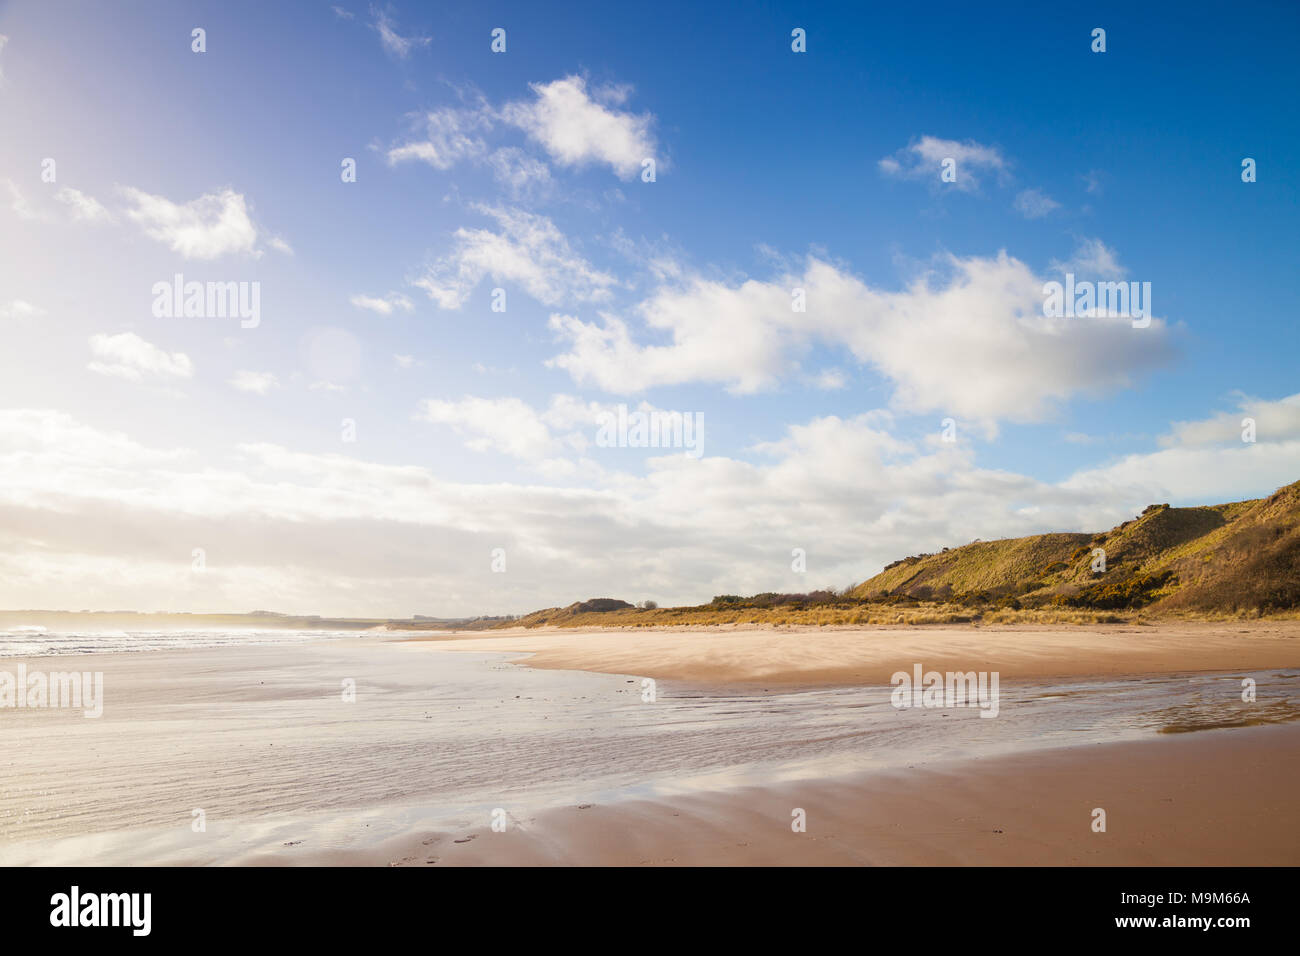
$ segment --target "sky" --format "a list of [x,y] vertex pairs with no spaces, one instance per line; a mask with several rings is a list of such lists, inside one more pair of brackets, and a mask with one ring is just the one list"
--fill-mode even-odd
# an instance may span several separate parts
[[[1108,528],[1155,502],[1191,505],[1259,497],[1300,478],[1298,219],[1300,9],[1291,3],[986,5],[389,3],[115,2],[0,2],[0,607],[450,616],[519,613],[593,597],[698,604],[717,594],[847,587],[900,557],[983,539]],[[1123,283],[1131,306],[1052,312],[1047,289],[1074,283]],[[615,432],[620,419],[694,423],[650,448],[644,431]]]

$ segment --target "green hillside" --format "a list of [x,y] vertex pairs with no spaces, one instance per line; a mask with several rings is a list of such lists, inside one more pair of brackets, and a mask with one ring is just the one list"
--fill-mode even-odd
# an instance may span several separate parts
[[[1012,598],[1028,606],[1054,605],[1097,608],[1137,608],[1230,611],[1253,608],[1268,611],[1300,605],[1300,485],[1299,481],[1264,499],[1190,508],[1151,505],[1137,518],[1101,534],[1048,534],[972,544],[900,560],[851,590],[850,597],[867,601],[902,595],[918,599],[969,603]],[[1104,550],[1105,571],[1094,570],[1098,549]]]

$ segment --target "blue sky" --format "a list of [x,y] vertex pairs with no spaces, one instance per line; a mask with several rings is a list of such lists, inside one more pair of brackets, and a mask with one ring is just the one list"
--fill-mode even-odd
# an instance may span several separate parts
[[[0,444],[9,490],[0,496],[0,604],[401,614],[522,611],[599,594],[701,601],[717,592],[847,585],[899,556],[983,537],[1109,526],[1152,500],[1194,503],[1258,496],[1300,476],[1300,390],[1297,386],[1297,9],[1290,4],[1010,6],[991,11],[956,2],[908,9],[766,4],[712,11],[695,5],[18,3],[0,4],[0,326],[6,329]],[[1042,284],[1064,274],[1150,284],[1155,320],[1145,329],[1110,315],[1053,321],[1039,314]],[[595,447],[596,417],[618,404],[703,415],[706,442],[699,460],[665,449]],[[260,322],[153,316],[151,287],[179,272],[191,280],[260,284]],[[807,313],[789,310],[792,289],[805,288]],[[806,576],[790,568],[794,547],[808,552]],[[343,158],[356,159],[357,182],[340,181]],[[1244,416],[1257,420],[1256,442],[1240,440]],[[487,555],[500,547],[509,570],[492,572]],[[792,29],[806,30],[807,52],[791,51]],[[1242,182],[1243,158],[1257,161],[1257,182]],[[496,27],[506,29],[506,52],[489,49]],[[955,420],[956,442],[941,441],[942,419]],[[1106,30],[1106,52],[1091,51],[1095,27]],[[956,181],[941,180],[942,159],[955,159]]]

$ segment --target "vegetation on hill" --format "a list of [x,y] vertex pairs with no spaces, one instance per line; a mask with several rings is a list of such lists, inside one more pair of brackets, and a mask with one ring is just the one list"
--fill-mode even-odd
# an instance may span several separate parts
[[852,596],[867,598],[904,594],[920,599],[941,599],[968,605],[991,601],[1019,607],[1070,607],[1105,610],[1149,608],[1153,612],[1185,610],[1207,612],[1276,611],[1300,608],[1300,485],[1297,481],[1265,499],[1198,507],[1174,508],[1164,503],[1149,506],[1137,517],[1107,532],[1090,535],[1051,534],[968,545],[936,554],[907,559],[852,589]]
[[593,616],[598,617],[622,610],[636,608],[628,602],[616,599],[604,598],[595,598],[584,601],[576,602],[563,608],[551,608],[537,611],[500,626],[523,626],[527,627],[550,626],[572,626],[572,622],[577,619],[585,619]]
[[1092,534],[1054,533],[971,544],[896,560],[874,577],[844,591],[824,590],[798,594],[719,595],[708,605],[675,608],[635,607],[623,601],[596,599],[536,612],[502,626],[631,626],[726,624],[824,624],[935,623],[981,620],[989,622],[1121,621],[1134,614],[1256,615],[1300,610],[1300,481],[1263,499],[1187,508],[1156,504],[1109,531]]

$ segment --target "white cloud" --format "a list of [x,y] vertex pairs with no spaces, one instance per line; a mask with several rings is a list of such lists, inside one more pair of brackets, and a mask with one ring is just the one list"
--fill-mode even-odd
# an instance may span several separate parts
[[355,18],[355,15],[351,12],[337,5],[332,5],[331,9],[335,12],[337,18],[342,19],[351,20]]
[[413,355],[399,354],[394,354],[394,362],[396,367],[405,370],[424,365],[424,363],[418,360]]
[[268,394],[272,389],[281,387],[279,381],[273,373],[244,370],[238,370],[228,383],[238,390],[261,395]]
[[458,434],[469,435],[466,446],[477,451],[493,450],[524,459],[543,458],[555,453],[556,447],[548,426],[530,406],[516,398],[490,399],[467,397],[458,401],[424,400],[416,417],[429,423],[448,425]]
[[4,181],[10,194],[10,209],[21,219],[29,221],[38,221],[46,218],[29,203],[18,185],[10,179],[5,179]]
[[651,130],[654,118],[648,114],[637,115],[618,109],[628,98],[626,87],[602,87],[588,92],[586,81],[582,76],[572,75],[552,82],[529,84],[536,97],[533,101],[508,103],[500,113],[504,120],[522,129],[533,139],[541,144],[555,161],[563,165],[580,167],[595,162],[607,164],[623,179],[631,179],[641,172],[643,159],[654,158],[660,171],[665,167],[664,157],[657,157],[657,145]]
[[[166,244],[174,251],[187,258],[205,260],[214,259],[229,253],[244,253],[259,255],[257,244],[260,233],[249,214],[245,197],[229,189],[207,194],[183,204],[176,204],[163,197],[153,195],[131,187],[118,187],[120,191],[132,205],[125,214],[150,237]],[[287,244],[277,240],[277,248],[287,248]]]
[[[555,487],[536,482],[457,483],[439,479],[424,467],[374,463],[342,455],[302,453],[264,443],[203,452],[150,448],[118,433],[91,428],[57,412],[7,409],[0,415],[0,602],[9,606],[262,607],[322,614],[459,614],[531,610],[594,595],[654,597],[664,603],[706,601],[713,595],[857,583],[898,557],[970,541],[1053,530],[1099,531],[1131,517],[1151,501],[1199,503],[1245,497],[1293,480],[1300,464],[1300,441],[1233,448],[1169,449],[1074,475],[1056,485],[977,465],[970,445],[914,444],[894,437],[889,412],[812,419],[755,448],[756,462],[722,457],[653,459],[646,474],[598,473],[594,487]],[[484,422],[494,443],[532,455],[546,453],[546,440],[516,405],[487,406],[484,414],[454,402],[448,423]],[[465,555],[506,547],[512,579],[508,594]],[[176,542],[196,542],[223,558],[200,577],[190,573],[187,544],[178,558]],[[809,574],[789,571],[789,547],[808,547]],[[501,410],[517,412],[516,433],[496,429]],[[560,426],[543,421],[553,439],[580,404],[556,412]]]
[[89,343],[95,359],[87,367],[97,373],[139,382],[146,376],[155,376],[163,378],[191,378],[193,373],[193,365],[188,356],[181,352],[169,353],[143,339],[134,333],[126,332],[115,335],[97,334],[90,337]]
[[384,12],[372,7],[371,14],[375,18],[371,25],[379,34],[381,44],[387,53],[399,59],[406,59],[414,49],[429,47],[431,41],[430,37],[414,35],[410,36],[403,36],[398,33],[395,22]]
[[508,188],[512,196],[537,198],[546,194],[553,183],[549,166],[515,146],[495,150],[488,156],[487,161],[497,181]]
[[[0,54],[3,54],[3,51],[9,40],[9,36],[0,33]],[[3,63],[0,60],[0,82],[4,81]]]
[[389,149],[386,155],[390,165],[413,160],[423,162],[439,170],[449,169],[459,161],[482,156],[488,147],[478,133],[491,127],[490,117],[485,105],[474,109],[443,108],[429,112],[423,117],[424,139],[410,141]]
[[373,297],[360,294],[352,296],[349,301],[353,306],[386,315],[391,315],[396,308],[409,312],[413,310],[413,304],[407,296],[394,292],[382,297]]
[[1099,239],[1092,238],[1081,241],[1069,259],[1064,261],[1053,259],[1049,265],[1049,273],[1072,273],[1081,279],[1098,280],[1106,279],[1110,280],[1122,278],[1128,272],[1120,263],[1116,252]]
[[829,391],[839,390],[845,387],[847,383],[846,377],[841,369],[825,369],[815,375],[812,380],[812,384],[817,388]]
[[481,96],[468,107],[442,107],[419,116],[417,135],[388,148],[385,154],[390,165],[413,161],[422,162],[438,170],[448,170],[464,160],[487,166],[496,180],[516,198],[537,198],[548,195],[553,182],[549,165],[516,145],[490,148],[484,136],[502,122],[522,129],[562,165],[579,167],[595,162],[609,164],[621,177],[630,179],[641,171],[643,159],[655,158],[658,171],[666,166],[664,158],[656,156],[651,116],[632,114],[619,109],[628,96],[628,88],[608,86],[588,92],[585,79],[575,75],[547,84],[531,84],[536,100],[509,103],[497,111]]
[[547,409],[539,410],[514,397],[486,398],[467,396],[457,401],[427,399],[420,404],[416,419],[434,424],[448,425],[459,435],[466,436],[465,446],[477,451],[494,451],[532,462],[539,462],[569,453],[585,451],[595,434],[601,412],[610,411],[610,406],[581,400],[567,395],[554,395]]
[[54,194],[54,198],[70,207],[72,215],[75,220],[90,222],[112,222],[112,217],[106,208],[94,198],[76,189],[66,186],[61,188]]
[[1274,442],[1300,439],[1300,393],[1277,400],[1265,400],[1242,395],[1237,400],[1237,411],[1220,413],[1203,420],[1173,422],[1169,435],[1161,436],[1159,442],[1162,447],[1198,447],[1226,443],[1241,444],[1245,418],[1254,420],[1256,442]]
[[478,211],[496,220],[499,230],[459,228],[454,235],[455,249],[451,254],[437,262],[412,284],[423,289],[441,309],[459,309],[484,277],[498,283],[519,285],[532,297],[546,305],[556,305],[566,302],[596,302],[606,300],[617,283],[615,277],[594,267],[571,248],[567,239],[549,218],[516,209],[479,207]]
[[1151,453],[1129,455],[1112,464],[1079,472],[1061,484],[1064,489],[1099,496],[1109,490],[1114,500],[1153,503],[1174,501],[1216,503],[1241,499],[1254,494],[1266,494],[1281,486],[1295,481],[1300,471],[1300,439],[1295,438],[1251,444],[1241,443],[1239,426],[1237,442],[1231,445],[1174,446]]
[[438,170],[447,170],[464,160],[485,165],[512,198],[537,200],[548,196],[554,184],[549,166],[538,158],[515,146],[499,147],[490,151],[482,134],[493,128],[494,113],[484,100],[471,108],[442,108],[425,114],[422,118],[421,138],[408,140],[387,149],[386,158],[390,165],[413,161],[422,162]]
[[1037,188],[1032,188],[1021,191],[1014,200],[1014,208],[1027,219],[1036,219],[1045,217],[1055,210],[1060,208],[1060,204]]
[[[575,381],[626,394],[661,385],[710,382],[743,394],[771,388],[798,372],[799,359],[816,343],[842,348],[893,382],[892,407],[911,412],[939,411],[993,431],[996,420],[1041,421],[1067,398],[1124,387],[1138,374],[1167,360],[1174,353],[1167,326],[1158,318],[1146,329],[1133,329],[1130,320],[1110,317],[1044,318],[1042,280],[1021,261],[1002,253],[993,258],[947,258],[945,275],[924,276],[901,291],[880,291],[828,262],[810,256],[803,271],[765,282],[751,279],[735,284],[697,277],[679,285],[662,288],[638,308],[654,339],[667,338],[666,344],[640,344],[624,320],[605,313],[599,325],[565,315],[552,315],[551,327],[570,349],[548,363],[568,371]],[[792,312],[791,288],[805,289],[807,313]]]
[[[67,206],[72,220],[93,223],[108,223],[113,221],[113,216],[98,200],[74,188],[64,186],[53,193],[53,199]],[[52,221],[56,219],[49,210],[48,204],[44,204],[44,208],[39,208],[30,201],[17,184],[10,179],[4,181],[10,195],[10,208],[19,218],[29,221]]]
[[[893,155],[880,159],[878,166],[882,173],[891,177],[931,182],[936,186],[952,187],[965,192],[973,192],[979,189],[982,175],[992,173],[1001,181],[1008,180],[1009,164],[999,149],[969,140],[962,142],[924,135]],[[954,182],[942,183],[940,177],[945,159],[954,159],[956,175]]]
[[0,307],[0,318],[13,319],[22,319],[35,317],[44,314],[44,310],[24,300],[14,299],[6,305]]

